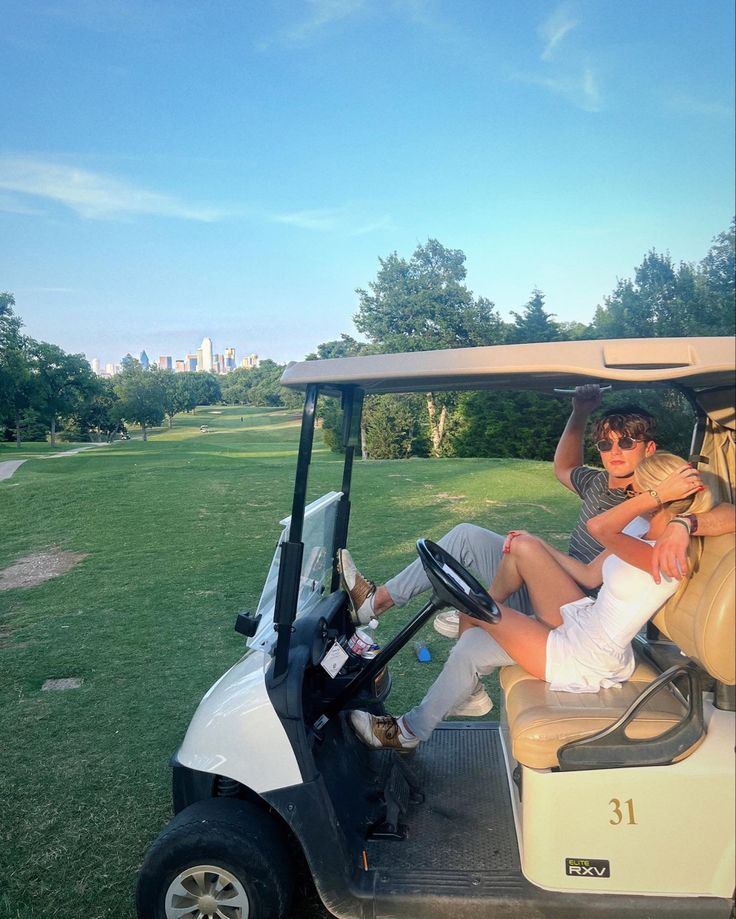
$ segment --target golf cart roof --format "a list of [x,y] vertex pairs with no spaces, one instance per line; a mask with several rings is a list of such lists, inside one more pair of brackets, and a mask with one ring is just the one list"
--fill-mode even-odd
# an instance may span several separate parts
[[369,393],[411,392],[432,389],[479,389],[484,388],[546,390],[571,387],[587,381],[605,381],[634,386],[665,382],[679,383],[694,391],[732,385],[736,366],[734,342],[730,337],[703,337],[564,341],[385,354],[335,359],[296,362],[288,366],[281,378],[282,385],[296,389],[315,384],[328,391],[338,391],[348,387],[358,387]]

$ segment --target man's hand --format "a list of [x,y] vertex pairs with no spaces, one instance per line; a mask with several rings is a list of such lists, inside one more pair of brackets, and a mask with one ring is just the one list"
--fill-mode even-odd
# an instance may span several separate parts
[[601,387],[597,384],[584,384],[586,385],[577,386],[572,400],[574,412],[586,415],[590,415],[601,403],[602,396],[601,391]]
[[652,552],[651,573],[655,583],[660,584],[662,574],[680,581],[687,574],[687,554],[690,536],[686,527],[676,524],[666,526],[664,533],[656,542]]

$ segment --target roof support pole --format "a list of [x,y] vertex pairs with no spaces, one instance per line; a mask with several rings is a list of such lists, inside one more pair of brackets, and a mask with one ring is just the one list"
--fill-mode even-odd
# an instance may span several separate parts
[[311,460],[318,386],[310,384],[306,390],[301,429],[292,509],[288,539],[282,543],[274,613],[274,624],[277,636],[274,670],[274,679],[282,677],[288,668],[288,659],[291,631],[296,612],[300,583],[303,549],[302,535],[309,468]]
[[350,497],[353,464],[356,446],[360,444],[360,426],[364,393],[360,390],[352,387],[343,391],[342,398],[343,419],[342,428],[342,443],[345,449],[342,484],[341,488],[342,496],[338,505],[333,550],[333,567],[331,583],[331,592],[338,589],[340,581],[337,565],[336,550],[346,547],[351,504]]

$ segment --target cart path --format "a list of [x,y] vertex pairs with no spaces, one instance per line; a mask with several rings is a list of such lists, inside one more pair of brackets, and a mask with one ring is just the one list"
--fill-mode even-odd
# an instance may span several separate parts
[[[42,459],[46,460],[75,454],[81,452],[111,445],[108,443],[99,443],[48,455],[33,457],[35,459]],[[11,478],[15,472],[27,459],[15,460],[0,462],[0,481]]]
[[19,466],[20,466],[27,460],[19,460],[7,461],[0,463],[0,481],[11,478]]

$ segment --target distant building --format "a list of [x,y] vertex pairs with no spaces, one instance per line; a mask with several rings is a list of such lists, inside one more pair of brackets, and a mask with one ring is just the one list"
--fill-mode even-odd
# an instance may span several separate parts
[[105,366],[105,374],[110,377],[114,375],[116,371],[115,364],[108,362]]
[[185,364],[185,360],[178,359],[175,361],[175,365],[174,369],[176,373],[184,372],[186,368]]
[[202,354],[202,366],[198,368],[204,371],[208,372],[213,370],[213,347],[212,340],[208,337],[203,338],[200,350]]
[[248,369],[252,369],[258,366],[259,362],[258,355],[254,353],[244,358],[241,363],[241,367]]
[[204,358],[202,348],[198,348],[196,354],[196,367],[197,371],[202,372],[205,370],[204,363]]
[[190,372],[196,372],[198,369],[198,354],[188,354],[185,360],[185,371]]
[[91,369],[94,374],[99,375],[100,373],[100,360],[95,357],[90,362]]
[[158,365],[160,369],[168,370],[172,369],[172,356],[159,356]]
[[144,349],[143,351],[140,352],[139,361],[143,369],[145,370],[149,369],[150,364],[149,359]]
[[226,348],[225,351],[224,360],[225,372],[228,373],[236,368],[235,348]]

